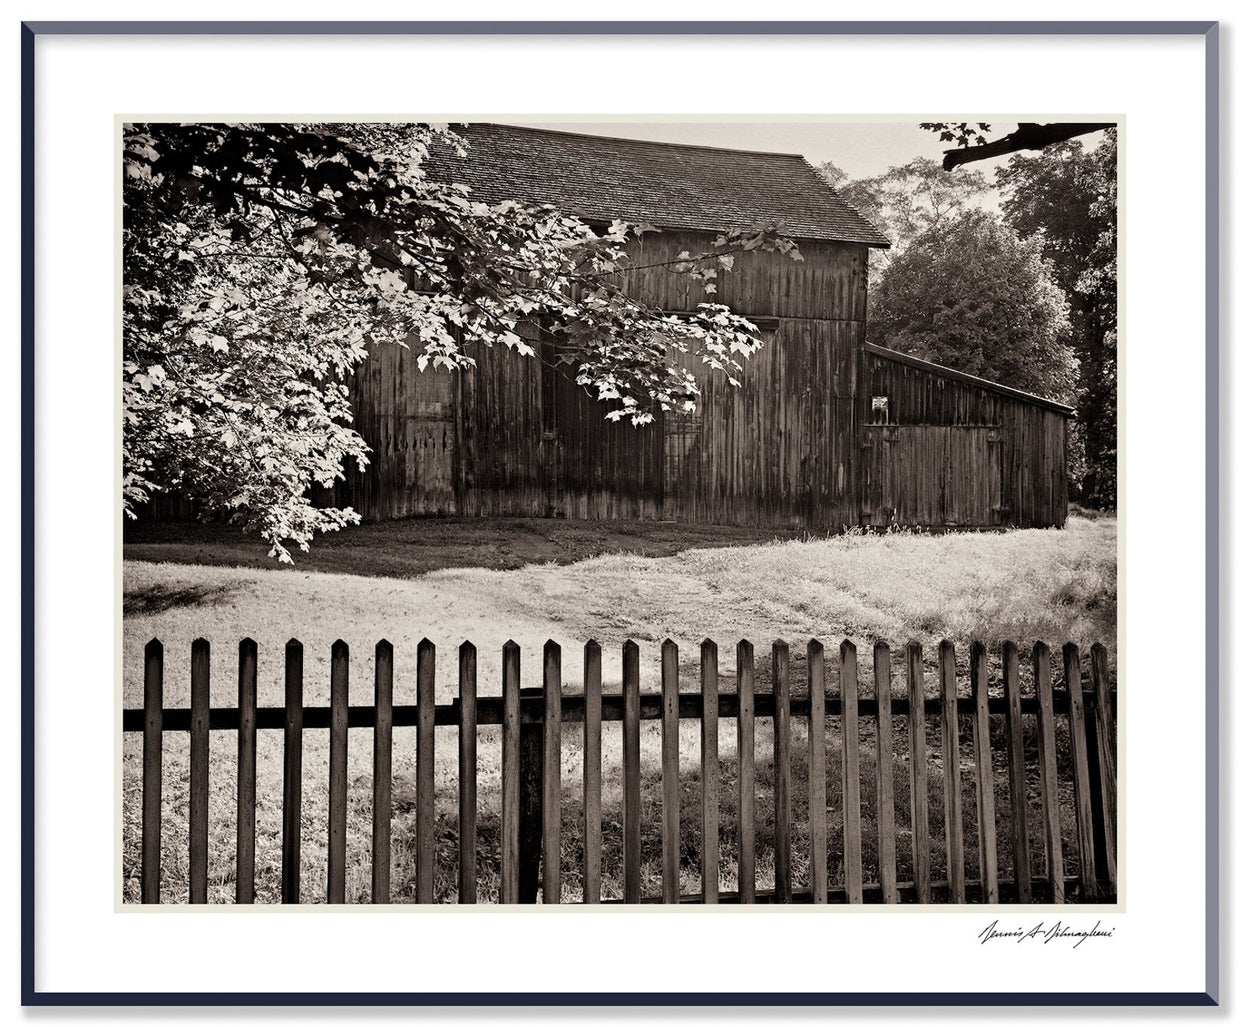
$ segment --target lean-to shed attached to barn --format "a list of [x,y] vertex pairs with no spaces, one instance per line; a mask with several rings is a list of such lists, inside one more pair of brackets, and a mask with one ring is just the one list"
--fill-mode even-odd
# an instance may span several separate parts
[[[540,358],[523,357],[501,346],[475,353],[477,367],[462,374],[417,370],[417,352],[386,346],[361,366],[354,388],[355,425],[373,449],[371,468],[336,487],[334,501],[353,505],[368,520],[430,514],[644,518],[833,531],[857,524],[946,526],[1061,525],[1067,513],[1066,426],[1070,408],[865,344],[868,254],[887,241],[798,155],[754,152],[479,124],[456,129],[469,142],[469,157],[437,153],[428,166],[430,177],[467,184],[475,199],[550,203],[593,224],[607,225],[616,219],[660,228],[635,240],[625,289],[637,299],[670,311],[690,311],[700,302],[722,302],[760,325],[765,346],[749,359],[742,388],[731,387],[722,376],[701,372],[702,396],[694,414],[667,413],[643,429],[605,420],[606,409],[555,362],[554,343],[530,328],[526,337]],[[796,240],[804,261],[762,251],[743,253],[709,296],[700,281],[658,267],[684,251],[704,251],[721,232],[775,225]]]

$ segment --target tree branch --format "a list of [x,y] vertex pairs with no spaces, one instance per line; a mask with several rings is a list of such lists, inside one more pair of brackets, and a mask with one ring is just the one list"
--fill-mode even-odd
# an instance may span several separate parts
[[1115,123],[1052,123],[1048,124],[1020,123],[1016,131],[1002,138],[983,145],[966,146],[945,152],[942,166],[947,172],[958,166],[1027,149],[1040,150],[1050,145],[1093,132],[1113,127]]

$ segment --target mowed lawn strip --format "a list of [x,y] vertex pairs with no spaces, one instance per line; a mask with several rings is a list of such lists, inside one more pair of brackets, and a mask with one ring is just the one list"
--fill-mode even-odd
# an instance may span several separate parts
[[[282,704],[284,643],[295,636],[305,644],[305,705],[327,705],[330,646],[339,637],[351,645],[350,701],[357,706],[374,702],[374,644],[384,637],[395,645],[395,703],[413,703],[417,641],[426,636],[438,646],[437,702],[448,703],[456,694],[456,647],[467,638],[478,647],[478,693],[499,695],[501,646],[510,636],[523,646],[523,685],[539,685],[542,643],[550,636],[563,645],[565,693],[581,691],[583,642],[593,637],[603,645],[603,690],[619,691],[621,642],[632,637],[642,646],[642,690],[659,691],[659,641],[670,636],[680,645],[682,689],[696,691],[698,643],[709,636],[719,644],[720,690],[734,690],[735,642],[747,637],[756,645],[758,690],[769,690],[770,641],[779,636],[791,642],[793,695],[805,694],[805,642],[815,636],[828,648],[827,688],[835,692],[838,642],[848,636],[858,645],[862,695],[872,694],[871,646],[877,638],[891,641],[897,662],[892,691],[903,692],[902,644],[920,640],[931,663],[941,637],[956,640],[958,654],[976,637],[993,649],[1010,637],[1026,659],[1034,641],[1103,643],[1116,652],[1116,528],[1114,520],[1072,518],[1065,529],[943,535],[896,533],[692,548],[653,557],[624,552],[502,569],[487,566],[431,568],[424,550],[411,577],[382,577],[373,573],[385,547],[397,553],[419,524],[443,528],[440,522],[404,522],[385,543],[381,526],[370,528],[372,546],[359,548],[364,574],[125,560],[124,699],[127,708],[142,705],[142,647],[154,636],[165,643],[165,706],[187,706],[190,642],[199,635],[212,641],[212,705],[237,703],[237,643],[246,635],[259,641],[259,706]],[[212,734],[209,887],[212,901],[230,901],[235,884],[235,734]],[[304,901],[322,901],[325,885],[327,732],[306,731],[301,888]],[[256,897],[279,900],[281,757],[279,732],[259,732]],[[188,739],[171,734],[165,739],[163,900],[184,901],[188,887],[185,816]],[[353,730],[349,743],[348,898],[366,900],[370,882],[371,733]],[[478,894],[485,901],[498,891],[498,729],[482,728],[478,742]],[[436,898],[453,900],[456,880],[456,733],[441,729],[436,737]],[[395,730],[392,899],[412,900],[413,846],[412,731]],[[580,898],[581,826],[581,739],[579,725],[564,725],[564,898]],[[682,891],[696,892],[700,843],[697,721],[681,723]],[[658,724],[642,725],[644,893],[659,894],[661,792]],[[619,726],[607,724],[603,744],[603,898],[619,895],[620,783]],[[126,899],[138,898],[141,738],[134,734],[124,744],[124,884]],[[807,742],[804,722],[793,721],[793,887],[808,887]],[[720,723],[722,888],[735,886],[735,724]],[[828,731],[828,843],[832,884],[842,884],[838,735]],[[863,724],[862,809],[866,880],[875,880],[873,729]],[[899,764],[896,785],[900,879],[909,879],[907,765]],[[770,724],[758,722],[758,811],[771,810]],[[759,888],[772,877],[773,823],[758,825]],[[590,533],[580,522],[546,521],[544,533],[586,540]],[[931,834],[941,839],[941,777],[932,784]],[[971,795],[971,749],[966,731],[961,752],[966,797]],[[451,561],[468,545],[469,522],[456,522]],[[641,537],[627,530],[600,535],[609,546]],[[505,523],[477,522],[480,537],[494,538]],[[930,753],[941,753],[940,726],[931,720]],[[941,843],[932,856],[938,879],[946,872]],[[1065,865],[1071,874],[1075,843],[1065,835]],[[966,854],[966,872],[976,877],[975,842]],[[965,836],[974,835],[972,802],[966,802]],[[477,562],[496,563],[492,550],[479,545]],[[686,544],[669,526],[665,547]],[[126,549],[151,555],[148,542]]]

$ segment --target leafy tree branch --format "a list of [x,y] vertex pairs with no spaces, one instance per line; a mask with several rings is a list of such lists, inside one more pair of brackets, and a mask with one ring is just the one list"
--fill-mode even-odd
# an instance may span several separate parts
[[[611,407],[607,417],[642,426],[663,410],[691,409],[701,391],[695,374],[718,372],[739,384],[745,360],[762,344],[754,325],[719,303],[704,302],[693,312],[672,314],[649,307],[624,294],[624,277],[634,271],[627,246],[647,227],[615,223],[601,231],[543,205],[474,202],[464,187],[430,181],[421,168],[431,146],[460,146],[452,134],[424,125],[127,125],[124,136],[123,316],[124,502],[127,514],[158,490],[179,489],[271,542],[271,555],[289,561],[291,546],[307,549],[313,534],[358,522],[356,511],[314,507],[307,494],[340,478],[347,459],[365,467],[368,447],[351,426],[350,377],[375,345],[414,347],[421,370],[456,371],[471,367],[476,347],[504,346],[525,357],[537,352],[516,328],[531,320],[556,338],[558,351],[574,355],[575,380]],[[682,253],[664,265],[701,282],[708,297],[742,251],[764,249],[800,258],[795,245],[772,228],[724,234],[699,253]],[[673,353],[690,356],[689,366],[668,358]]]

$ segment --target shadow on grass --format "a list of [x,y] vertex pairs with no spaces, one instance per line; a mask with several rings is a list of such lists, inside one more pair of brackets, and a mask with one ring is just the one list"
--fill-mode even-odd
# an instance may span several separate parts
[[516,569],[531,564],[548,563],[569,564],[607,554],[628,554],[650,558],[672,556],[686,549],[734,546],[810,537],[803,531],[646,521],[592,521],[564,519],[426,517],[357,526],[316,539],[308,553],[294,552],[295,565],[281,564],[267,555],[268,544],[229,525],[214,523],[138,523],[125,526],[124,555],[128,560],[221,566],[305,570],[356,575],[409,578],[449,568]]
[[125,591],[123,603],[124,616],[145,615],[156,615],[175,609],[219,604],[235,590],[235,586],[228,585],[172,587],[156,584],[144,588]]

